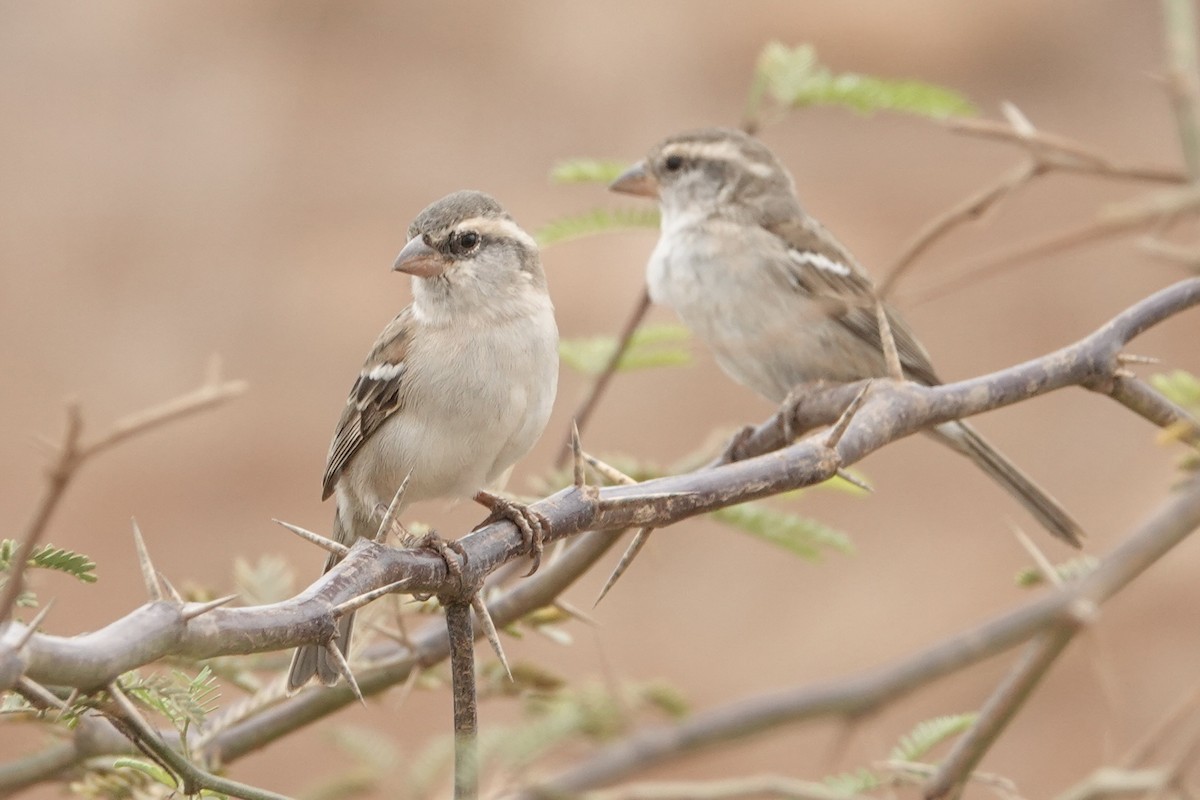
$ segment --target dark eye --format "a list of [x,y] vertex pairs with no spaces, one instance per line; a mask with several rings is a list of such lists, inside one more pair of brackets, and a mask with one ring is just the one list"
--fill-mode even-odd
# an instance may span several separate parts
[[478,233],[473,231],[464,231],[452,239],[451,244],[452,251],[457,254],[464,254],[476,248],[480,241],[480,237]]
[[665,169],[671,172],[675,172],[682,168],[684,161],[682,157],[678,155],[671,155],[665,159],[664,163]]

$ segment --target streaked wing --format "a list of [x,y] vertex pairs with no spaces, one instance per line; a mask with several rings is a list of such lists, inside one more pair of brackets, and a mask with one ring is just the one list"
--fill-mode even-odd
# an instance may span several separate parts
[[387,325],[374,344],[349,394],[332,442],[323,479],[323,500],[330,496],[342,472],[362,446],[403,403],[403,384],[405,376],[409,335],[413,321],[410,308],[406,308]]
[[[826,308],[831,318],[835,319],[876,351],[882,351],[882,343],[876,313],[874,287],[854,258],[827,232],[816,222],[808,218],[800,218],[771,225],[767,229],[785,242],[788,248],[787,278],[793,286]],[[929,385],[939,383],[927,353],[892,308],[884,305],[902,365],[909,379]]]

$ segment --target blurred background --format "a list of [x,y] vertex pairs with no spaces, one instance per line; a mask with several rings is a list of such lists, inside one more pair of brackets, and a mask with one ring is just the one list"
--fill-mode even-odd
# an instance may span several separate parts
[[[832,69],[941,83],[967,94],[988,117],[1011,100],[1041,129],[1077,138],[1125,162],[1178,165],[1173,121],[1158,79],[1163,63],[1158,5],[1138,0],[1012,0],[1002,5],[933,0],[845,3],[746,2],[473,3],[279,2],[7,3],[0,14],[0,364],[0,513],[18,531],[37,502],[46,457],[38,436],[58,440],[64,397],[82,401],[88,431],[198,385],[213,353],[251,390],[228,407],[142,437],[96,460],[79,477],[54,521],[48,539],[97,558],[101,583],[87,587],[39,575],[35,589],[59,599],[46,627],[63,635],[94,629],[143,602],[129,527],[135,515],[160,569],[177,584],[229,591],[234,559],[281,553],[295,568],[299,588],[316,575],[324,556],[269,522],[273,516],[323,531],[333,510],[318,499],[326,450],[346,392],[376,332],[410,299],[406,281],[388,271],[412,217],[429,202],[459,187],[491,191],[527,230],[599,206],[629,205],[596,186],[553,186],[546,176],[557,160],[581,155],[635,161],[661,136],[693,126],[738,123],[756,56],[765,42],[812,43]],[[508,642],[510,656],[576,680],[666,680],[702,709],[766,689],[827,680],[882,666],[1027,600],[1012,578],[1029,560],[1010,532],[1010,521],[1027,529],[1056,561],[1070,556],[977,471],[920,436],[894,445],[859,465],[877,490],[865,499],[817,489],[779,507],[818,517],[852,536],[857,552],[808,563],[704,519],[663,531],[595,614],[601,627],[573,626],[569,648],[533,636]],[[923,302],[930,290],[989,252],[1088,220],[1097,208],[1145,188],[1078,177],[1050,177],[936,247],[900,286],[896,299],[948,380],[971,376],[1040,355],[1080,337],[1135,300],[1181,277],[1180,269],[1146,259],[1131,240],[1109,241],[1024,265]],[[1046,796],[1119,756],[1195,682],[1200,660],[1196,581],[1200,541],[1183,545],[1105,608],[1094,631],[1077,639],[982,766],[1014,779],[1026,797]],[[1021,154],[1003,144],[961,138],[921,119],[816,108],[787,116],[762,134],[793,172],[803,200],[878,277],[924,222],[1016,164]],[[1105,554],[1168,493],[1178,451],[1154,443],[1155,430],[1107,399],[1075,389],[978,419],[978,427],[1073,510],[1091,534],[1088,552]],[[726,379],[698,347],[692,367],[619,376],[583,439],[589,450],[669,464],[724,430],[766,418],[771,407]],[[977,708],[1012,661],[1010,654],[920,691],[843,735],[835,722],[799,726],[654,772],[654,778],[705,778],[773,771],[812,779],[877,760],[919,719]],[[405,758],[450,729],[450,698],[445,690],[374,700],[236,763],[234,777],[296,794],[354,763],[328,744],[331,726],[367,725],[394,739]],[[543,253],[564,337],[615,334],[638,295],[655,232],[616,233],[554,246]],[[509,489],[529,492],[529,478],[546,472],[587,381],[564,369],[556,412],[544,440],[520,466]],[[1133,351],[1200,372],[1194,312],[1140,338]],[[448,534],[461,535],[482,516],[475,506],[417,508],[415,513]],[[0,732],[0,752],[11,758],[40,744],[12,726]],[[605,568],[568,593],[573,604],[590,608]],[[513,717],[511,702],[484,706],[482,725]]]

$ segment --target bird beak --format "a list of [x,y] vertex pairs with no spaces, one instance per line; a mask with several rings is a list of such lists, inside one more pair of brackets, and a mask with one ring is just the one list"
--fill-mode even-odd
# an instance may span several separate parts
[[653,198],[657,198],[659,185],[656,179],[648,172],[646,162],[640,161],[625,171],[608,186],[611,191]]
[[433,249],[426,244],[421,237],[417,235],[406,244],[397,257],[393,267],[393,271],[400,271],[417,277],[426,278],[440,276],[445,270],[446,264],[443,258]]

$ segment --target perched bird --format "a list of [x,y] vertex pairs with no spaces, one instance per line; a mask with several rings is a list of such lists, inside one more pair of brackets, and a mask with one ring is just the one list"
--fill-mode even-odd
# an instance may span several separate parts
[[[481,490],[503,481],[516,461],[527,453],[545,428],[556,393],[558,332],[536,243],[492,197],[479,192],[460,190],[423,209],[409,228],[409,238],[393,267],[412,276],[413,302],[389,323],[374,343],[350,392],[332,441],[323,480],[323,499],[335,495],[334,539],[344,544],[375,534],[381,515],[406,477],[412,474],[401,505],[433,498],[472,497],[498,515],[518,519],[529,510]],[[288,678],[288,690],[298,689],[315,674],[327,686],[335,683],[340,673],[330,654],[321,646],[307,645],[297,649]],[[352,616],[340,619],[337,646],[348,652]],[[332,556],[324,567],[327,572],[338,560]],[[529,544],[540,553],[540,540]]]
[[[855,258],[800,205],[790,174],[765,145],[741,131],[706,129],[671,136],[653,147],[646,158],[625,171],[610,187],[614,191],[656,198],[661,210],[661,235],[648,263],[648,287],[653,301],[673,308],[697,336],[706,342],[726,374],[770,400],[781,404],[795,387],[813,381],[848,382],[887,375],[873,284]],[[1083,531],[1070,514],[963,421],[939,425],[931,433],[973,461],[1017,499],[1054,535],[1078,548]],[[927,353],[894,309],[885,308],[903,371],[908,379],[928,386],[939,383]]]

